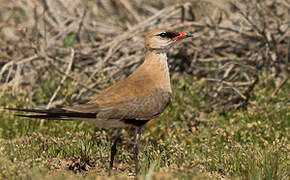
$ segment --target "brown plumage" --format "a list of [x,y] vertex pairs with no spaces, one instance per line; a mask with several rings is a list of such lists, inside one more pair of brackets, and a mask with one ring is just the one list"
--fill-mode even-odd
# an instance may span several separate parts
[[[37,113],[38,114],[20,115],[17,116],[36,118],[59,120],[83,120],[95,124],[96,126],[108,128],[115,127],[137,126],[137,132],[135,144],[135,151],[136,175],[138,172],[138,142],[141,132],[141,127],[147,122],[162,113],[170,102],[172,90],[171,89],[170,80],[166,52],[174,42],[192,36],[183,32],[179,33],[161,29],[157,29],[149,32],[145,38],[146,57],[144,63],[126,79],[118,82],[100,93],[97,97],[86,104],[82,104],[70,106],[66,106],[59,108],[45,110],[33,109],[24,109],[6,108],[9,110]],[[112,146],[111,159],[110,164],[112,168],[115,153]],[[117,141],[115,141],[113,145],[115,149]]]

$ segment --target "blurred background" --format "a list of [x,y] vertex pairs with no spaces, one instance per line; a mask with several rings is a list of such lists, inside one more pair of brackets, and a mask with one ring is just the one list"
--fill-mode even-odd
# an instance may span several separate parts
[[[149,123],[142,141],[146,142],[143,148],[148,150],[142,155],[144,177],[154,176],[160,177],[161,172],[169,172],[169,178],[229,178],[238,177],[247,178],[288,177],[286,158],[289,147],[289,100],[290,4],[288,0],[238,0],[169,0],[165,1],[125,0],[116,1],[112,0],[0,0],[0,103],[2,107],[30,107],[52,108],[60,105],[84,102],[118,80],[125,78],[144,61],[144,35],[148,30],[160,27],[192,33],[194,37],[176,45],[168,54],[174,97],[168,110],[159,118]],[[18,177],[26,176],[21,167],[36,168],[37,175],[43,167],[39,176],[48,176],[57,170],[85,175],[96,172],[98,168],[104,174],[109,151],[105,145],[113,136],[114,130],[107,131],[79,122],[49,122],[16,118],[10,113],[1,111],[0,118],[0,175]],[[129,164],[133,162],[127,150],[119,154],[120,163]],[[130,176],[130,169],[124,167],[121,171],[125,177]],[[20,153],[16,150],[24,141],[25,146]],[[37,148],[31,155],[30,146]],[[130,131],[123,131],[124,135],[130,135]],[[84,154],[84,146],[90,150]],[[125,137],[124,141],[130,141],[130,137]],[[35,177],[34,173],[27,176]],[[11,164],[17,164],[18,169]],[[57,161],[50,160],[57,157]],[[70,142],[73,138],[76,143]],[[68,141],[66,145],[61,144]]]

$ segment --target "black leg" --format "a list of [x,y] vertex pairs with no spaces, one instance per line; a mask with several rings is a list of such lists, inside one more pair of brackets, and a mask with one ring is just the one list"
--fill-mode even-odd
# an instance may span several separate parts
[[118,129],[117,134],[114,139],[113,145],[111,147],[111,152],[110,167],[109,166],[110,170],[113,168],[114,159],[117,152],[117,143],[120,141],[121,137],[120,139],[121,133],[121,129]]
[[139,171],[139,159],[138,161],[139,148],[138,146],[140,137],[142,132],[142,127],[137,127],[136,130],[136,136],[134,144],[134,150],[135,166],[135,170],[136,176],[138,175]]

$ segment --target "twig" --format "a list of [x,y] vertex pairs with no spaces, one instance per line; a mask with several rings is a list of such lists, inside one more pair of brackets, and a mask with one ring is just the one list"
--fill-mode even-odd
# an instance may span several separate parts
[[2,68],[0,72],[0,83],[2,78],[2,77],[4,73],[10,66],[14,65],[14,61],[9,61],[11,62],[6,63]]
[[218,82],[224,84],[228,86],[234,90],[237,94],[245,100],[246,98],[246,96],[242,93],[235,87],[234,87],[232,83],[217,79],[210,79],[208,78],[204,80],[207,80],[205,81]]
[[58,72],[62,74],[68,78],[69,78],[74,81],[80,86],[94,93],[99,93],[99,91],[97,91],[85,85],[77,80],[71,76],[72,75],[67,74],[59,69],[53,64],[52,64],[56,69]]
[[138,14],[135,10],[127,0],[120,0],[120,1],[126,9],[130,12],[137,22],[140,22],[141,20],[140,16]]
[[69,72],[70,73],[74,58],[74,49],[72,48],[69,50],[71,51],[70,54],[70,60],[67,68],[65,74],[67,74],[63,76],[61,81],[54,93],[50,99],[49,102],[46,107],[48,109],[50,108],[52,103],[61,89],[67,77],[68,74],[69,76]]
[[78,29],[76,34],[77,34],[78,39],[81,40],[80,35],[81,30],[83,26],[84,20],[87,13],[88,8],[87,4],[85,8],[86,9],[84,9],[82,17],[80,22],[79,25]]
[[268,103],[274,98],[275,98],[276,95],[282,87],[282,86],[286,84],[289,79],[289,76],[286,77],[286,78],[281,81],[272,93],[267,99],[266,102]]

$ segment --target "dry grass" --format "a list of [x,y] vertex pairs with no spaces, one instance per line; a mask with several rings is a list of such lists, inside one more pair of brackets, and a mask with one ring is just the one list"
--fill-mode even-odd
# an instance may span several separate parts
[[[50,107],[84,101],[112,83],[127,76],[141,63],[144,57],[143,36],[149,28],[164,27],[193,33],[195,38],[178,45],[169,52],[169,62],[175,94],[172,104],[162,117],[149,123],[143,139],[145,152],[141,155],[143,178],[150,176],[154,179],[171,178],[224,178],[267,179],[276,178],[287,179],[287,164],[289,160],[286,155],[289,150],[289,60],[290,45],[289,16],[290,3],[284,0],[243,1],[195,1],[171,0],[173,1],[103,0],[94,1],[86,0],[63,0],[47,1],[30,0],[16,1],[0,0],[0,61],[1,105],[13,107],[30,107],[35,106]],[[40,127],[38,121],[28,121],[16,120],[9,114],[1,112],[0,123],[0,177],[24,178],[26,176],[37,178],[69,178],[73,177],[94,179],[95,174],[106,177],[106,164],[108,160],[108,143],[113,131],[105,131],[82,123],[46,122]],[[120,161],[116,174],[116,178],[126,177],[132,174],[130,165],[132,161],[129,151],[125,150],[117,156]],[[130,131],[124,131],[124,137],[130,136]],[[129,145],[122,144],[123,149],[130,149]],[[33,170],[27,174],[27,167]],[[129,138],[122,140],[130,142]]]
[[[277,88],[288,80],[289,36],[289,21],[287,9],[289,5],[283,1],[273,2],[269,0],[262,3],[246,1],[227,3],[218,2],[214,3],[196,1],[178,4],[169,3],[142,3],[138,1],[128,1],[124,0],[119,2],[109,1],[53,1],[27,1],[8,2],[2,6],[1,23],[0,27],[2,37],[0,54],[2,66],[0,73],[0,79],[4,86],[13,88],[24,87],[31,92],[32,97],[36,96],[34,89],[42,79],[47,79],[50,72],[62,76],[63,82],[67,79],[75,83],[74,89],[70,90],[72,101],[84,100],[86,96],[96,93],[110,82],[123,78],[131,72],[143,61],[143,34],[149,29],[159,27],[169,27],[174,30],[184,30],[195,34],[196,39],[187,41],[181,48],[172,49],[170,53],[171,72],[191,74],[204,79],[205,84],[202,88],[206,109],[217,108],[229,109],[242,107],[250,102],[249,94],[258,82],[258,75],[264,70],[273,74],[277,79]],[[62,87],[59,85],[46,106],[50,107],[66,101],[62,96],[55,96]],[[74,48],[75,53],[70,55],[70,48]]]

